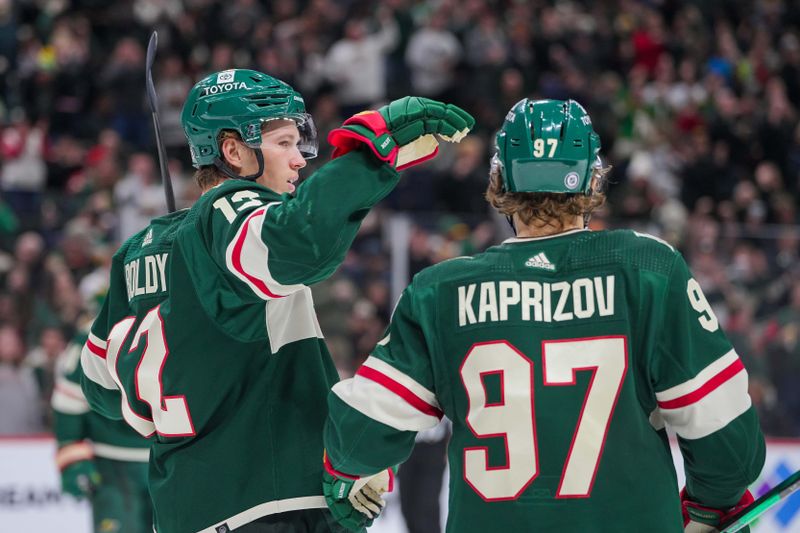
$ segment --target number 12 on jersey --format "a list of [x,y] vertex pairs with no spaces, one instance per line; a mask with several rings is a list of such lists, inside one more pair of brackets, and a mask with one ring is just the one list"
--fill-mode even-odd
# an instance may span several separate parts
[[[121,394],[121,408],[123,417],[128,424],[145,437],[149,437],[154,433],[169,437],[181,437],[196,435],[185,396],[181,395],[165,396],[162,385],[162,374],[169,352],[164,331],[164,325],[159,305],[148,312],[135,332],[128,353],[122,353],[123,345],[129,336],[136,321],[136,317],[127,317],[115,325],[109,334],[107,349],[107,362],[112,378],[117,384]],[[131,400],[117,370],[119,357],[136,357],[137,361],[134,377],[136,400],[143,402],[149,407],[150,417],[140,415],[131,406]]]
[[[505,441],[506,465],[489,467],[488,447],[471,447],[464,450],[464,479],[486,501],[516,500],[539,474],[535,412],[534,385],[535,374],[533,362],[505,340],[473,345],[459,370],[468,399],[467,424],[477,438],[501,437]],[[609,425],[627,370],[627,339],[623,336],[547,341],[542,342],[542,372],[544,386],[575,386],[577,372],[589,370],[592,374],[558,487],[557,498],[584,498],[589,496],[599,464]],[[489,403],[483,377],[490,374],[499,374],[501,395],[500,402]]]

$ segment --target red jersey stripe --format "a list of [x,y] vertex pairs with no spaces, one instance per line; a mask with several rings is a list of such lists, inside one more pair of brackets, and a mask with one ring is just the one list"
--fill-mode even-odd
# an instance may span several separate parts
[[711,378],[705,383],[695,390],[677,398],[657,403],[661,409],[675,409],[687,406],[697,402],[715,390],[741,371],[745,370],[741,360],[737,358],[734,362]]
[[101,358],[106,359],[106,349],[100,347],[91,342],[91,340],[87,340],[86,347],[95,355]]
[[442,411],[436,407],[426,402],[406,387],[384,374],[372,368],[365,366],[361,366],[356,374],[373,381],[383,386],[406,401],[410,405],[426,415],[433,416],[441,419],[443,415]]
[[359,476],[350,475],[337,470],[333,467],[326,452],[324,452],[323,457],[323,462],[324,468],[331,476],[335,477],[354,480],[358,480]]
[[237,272],[249,280],[257,289],[270,298],[283,298],[283,295],[274,294],[262,280],[246,272],[243,267],[241,259],[241,255],[248,232],[251,221],[258,216],[264,216],[267,208],[261,208],[248,217],[242,225],[239,231],[239,235],[235,244],[232,255],[232,263]]

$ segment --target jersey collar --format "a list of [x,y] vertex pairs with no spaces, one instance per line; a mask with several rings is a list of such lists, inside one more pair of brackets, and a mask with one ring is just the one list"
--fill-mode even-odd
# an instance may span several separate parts
[[538,237],[514,237],[504,240],[502,244],[517,243],[521,243],[551,239],[573,234],[590,231],[585,228],[579,228],[551,235],[544,236]]

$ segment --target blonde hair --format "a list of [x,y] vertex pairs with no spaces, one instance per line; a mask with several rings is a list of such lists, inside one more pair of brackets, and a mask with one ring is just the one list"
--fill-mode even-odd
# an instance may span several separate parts
[[560,230],[571,223],[577,215],[586,218],[605,203],[606,197],[603,191],[606,177],[612,167],[596,168],[592,173],[593,191],[591,195],[570,193],[530,192],[509,192],[504,189],[499,168],[493,166],[485,196],[486,200],[500,213],[509,217],[516,215],[521,223],[538,229],[549,227]]

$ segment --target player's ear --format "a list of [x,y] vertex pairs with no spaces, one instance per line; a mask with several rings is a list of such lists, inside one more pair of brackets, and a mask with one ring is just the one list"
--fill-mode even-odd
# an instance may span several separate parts
[[243,167],[243,159],[244,155],[243,150],[244,146],[233,137],[227,137],[222,140],[220,147],[220,152],[223,159],[233,170],[238,171]]

